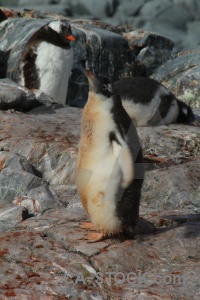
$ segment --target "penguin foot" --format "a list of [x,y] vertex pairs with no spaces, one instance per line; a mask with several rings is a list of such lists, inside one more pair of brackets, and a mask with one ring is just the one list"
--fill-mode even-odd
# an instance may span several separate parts
[[83,229],[95,231],[97,229],[95,229],[93,224],[90,222],[81,222],[80,224],[80,228],[84,228]]
[[194,122],[189,123],[189,125],[193,126],[200,127],[200,122],[196,121],[192,121]]
[[90,244],[91,243],[102,241],[105,237],[103,232],[98,232],[100,233],[89,233],[86,237],[86,238]]

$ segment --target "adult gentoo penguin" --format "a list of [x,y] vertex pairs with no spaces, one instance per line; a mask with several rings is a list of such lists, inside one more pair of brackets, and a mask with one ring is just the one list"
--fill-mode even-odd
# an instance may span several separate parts
[[129,233],[137,225],[139,218],[139,208],[141,191],[144,175],[143,157],[141,146],[136,129],[131,119],[123,107],[119,95],[115,93],[113,86],[106,77],[92,75],[91,71],[87,71],[89,82],[89,91],[88,100],[83,110],[81,128],[81,137],[79,146],[76,170],[76,183],[78,192],[83,206],[85,210],[90,217],[92,223],[83,223],[81,227],[100,231],[88,234],[88,239],[93,242],[98,241],[104,238],[121,233]]
[[76,39],[72,36],[70,24],[65,20],[54,20],[43,26],[31,37],[26,46],[26,48],[22,56],[21,62],[22,74],[20,83],[24,86],[30,89],[34,88],[39,89],[45,92],[54,99],[58,103],[65,104],[66,100],[68,85],[68,80],[70,76],[73,62],[73,51],[70,45],[71,40],[72,41]]
[[184,123],[192,125],[195,120],[194,115],[190,106],[176,98],[174,94],[167,89],[167,88],[157,81],[153,79],[144,77],[133,77],[129,78],[125,78],[113,83],[122,100],[123,106],[134,121],[137,126],[150,126],[167,125],[171,123]]

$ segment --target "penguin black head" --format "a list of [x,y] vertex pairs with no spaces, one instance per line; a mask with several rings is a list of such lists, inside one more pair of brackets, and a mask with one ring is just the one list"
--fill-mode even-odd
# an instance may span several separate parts
[[41,28],[38,33],[36,33],[35,39],[38,40],[46,41],[47,42],[63,48],[70,48],[70,42],[75,40],[74,36],[72,35],[70,23],[65,20],[55,20],[50,22],[46,25]]
[[193,125],[194,120],[195,122],[195,117],[191,108],[191,107],[182,101],[177,99],[178,106],[179,110],[179,114],[178,114],[176,122],[179,123],[187,124],[192,125]]
[[94,92],[97,94],[105,96],[107,98],[108,98],[112,97],[113,93],[113,86],[111,82],[107,77],[103,76],[95,76],[88,70],[86,70],[87,76],[88,76],[89,86],[90,91]]

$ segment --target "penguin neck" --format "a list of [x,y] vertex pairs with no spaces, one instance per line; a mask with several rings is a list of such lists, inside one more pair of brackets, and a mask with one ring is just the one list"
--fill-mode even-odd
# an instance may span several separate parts
[[113,99],[113,97],[108,98],[101,94],[97,94],[93,91],[89,91],[88,99],[87,104],[90,106],[91,110],[102,110],[102,109],[109,112],[112,110],[114,104]]

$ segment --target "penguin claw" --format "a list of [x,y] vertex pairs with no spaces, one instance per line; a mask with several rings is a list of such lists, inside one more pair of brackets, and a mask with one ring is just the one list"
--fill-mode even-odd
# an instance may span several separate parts
[[104,232],[99,232],[101,233],[89,233],[86,237],[86,238],[88,241],[88,243],[92,243],[102,241],[105,237],[103,233]]
[[93,224],[90,222],[81,222],[79,226],[81,227],[79,228],[83,228],[83,229],[95,231],[97,229],[95,229]]

